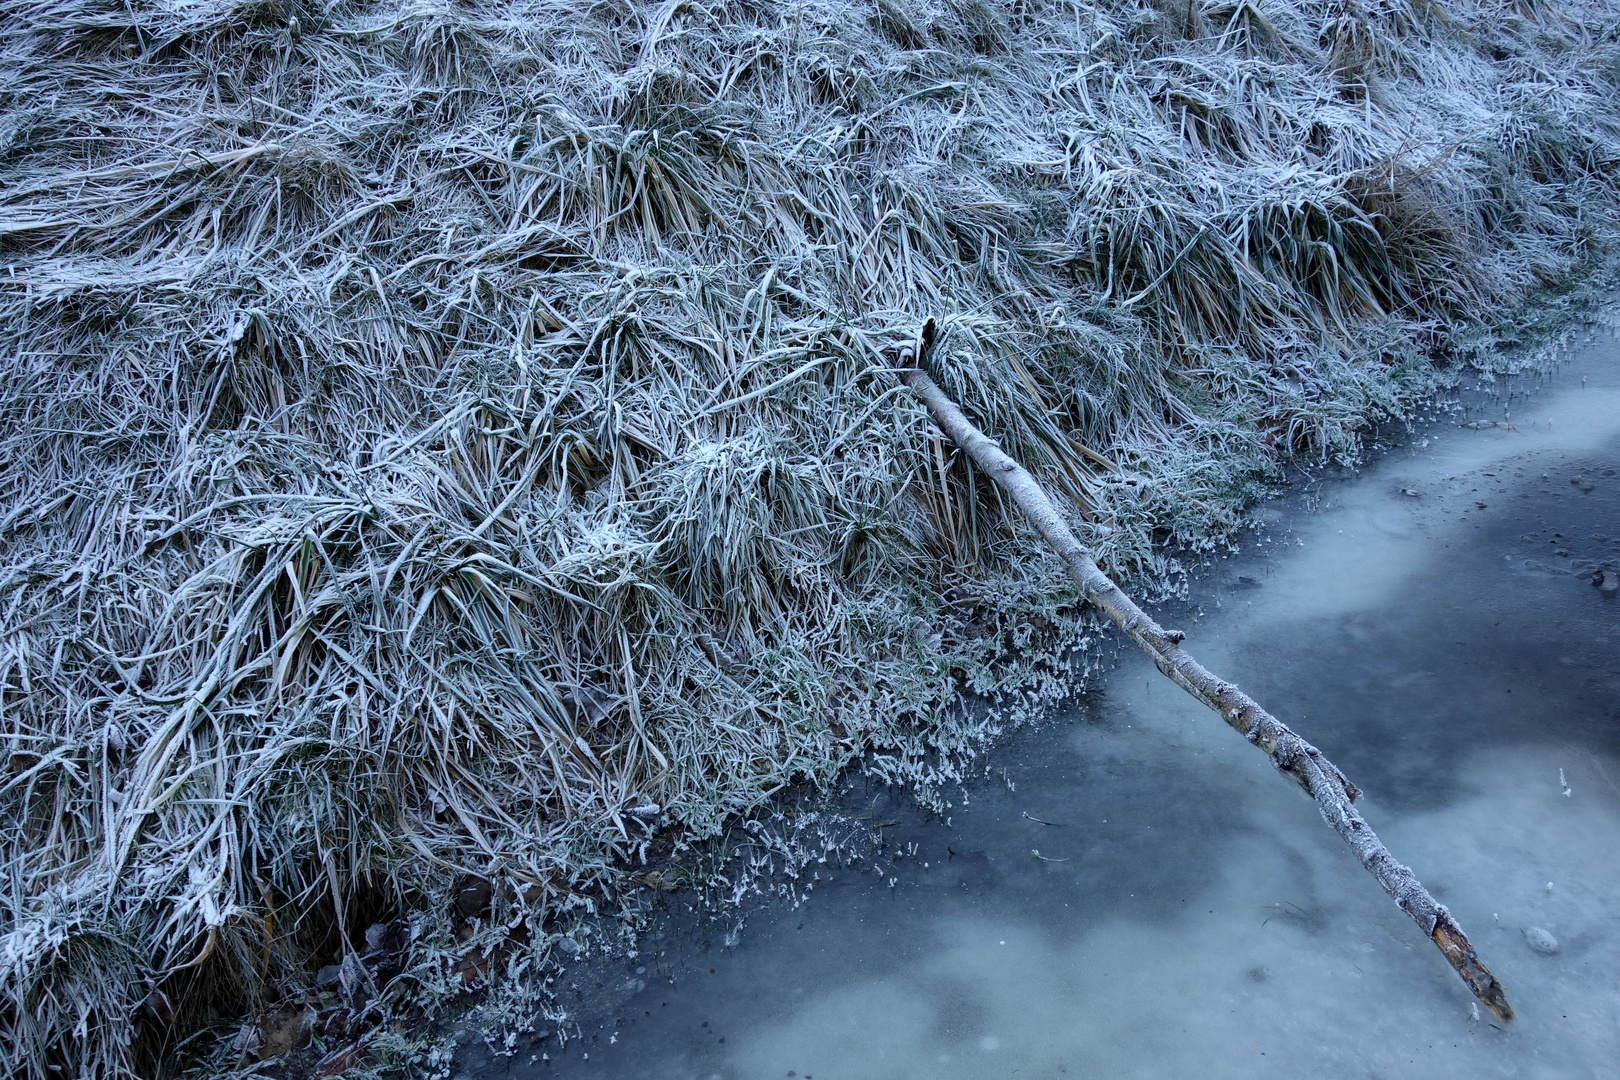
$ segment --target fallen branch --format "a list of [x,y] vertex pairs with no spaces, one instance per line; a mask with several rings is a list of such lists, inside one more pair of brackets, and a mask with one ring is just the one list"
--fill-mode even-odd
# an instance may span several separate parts
[[1270,714],[1237,687],[1215,677],[1179,646],[1184,633],[1162,629],[1098,568],[1037,480],[967,419],[921,367],[936,334],[936,323],[930,318],[912,344],[890,354],[901,380],[923,401],[936,422],[971,458],[975,466],[1002,487],[1061,558],[1068,572],[1087,598],[1145,651],[1162,673],[1221,715],[1228,724],[1266,753],[1277,768],[1293,776],[1316,802],[1324,819],[1344,838],[1368,872],[1431,939],[1477,997],[1494,1014],[1505,1021],[1514,1015],[1500,984],[1478,958],[1466,935],[1444,906],[1438,903],[1407,867],[1397,862],[1352,805],[1362,793],[1319,751]]

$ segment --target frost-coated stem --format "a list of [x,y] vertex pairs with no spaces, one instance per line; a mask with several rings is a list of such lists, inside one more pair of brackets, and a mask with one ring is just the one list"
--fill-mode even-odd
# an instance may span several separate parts
[[1184,634],[1163,629],[1098,568],[1037,480],[970,421],[919,366],[934,338],[935,324],[929,319],[916,342],[894,355],[899,376],[924,403],[942,430],[969,455],[976,467],[1005,489],[1061,559],[1089,602],[1102,611],[1148,654],[1162,673],[1221,715],[1228,724],[1267,754],[1277,768],[1293,776],[1315,800],[1324,819],[1342,836],[1363,865],[1394,900],[1420,926],[1483,1004],[1504,1022],[1514,1015],[1500,984],[1479,959],[1460,926],[1408,869],[1392,856],[1352,804],[1362,793],[1322,754],[1234,685],[1219,679],[1196,662],[1179,644]]

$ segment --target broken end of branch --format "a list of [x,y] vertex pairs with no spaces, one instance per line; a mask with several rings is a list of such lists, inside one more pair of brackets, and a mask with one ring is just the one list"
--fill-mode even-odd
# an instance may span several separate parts
[[1478,957],[1463,931],[1442,907],[1430,936],[1449,962],[1489,1011],[1504,1022],[1514,1019],[1514,1012],[1500,983]]
[[938,323],[933,317],[929,317],[920,327],[911,342],[896,349],[886,350],[884,355],[895,368],[922,370],[926,358],[938,335]]
[[919,332],[918,364],[932,347],[937,336],[938,326],[936,320],[930,316],[923,324]]

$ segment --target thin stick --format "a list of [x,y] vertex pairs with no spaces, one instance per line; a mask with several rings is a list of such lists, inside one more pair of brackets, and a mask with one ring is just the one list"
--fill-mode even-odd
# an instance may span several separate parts
[[1460,926],[1405,866],[1396,861],[1353,806],[1361,792],[1319,751],[1270,714],[1237,687],[1213,676],[1178,645],[1185,634],[1162,629],[1098,568],[1037,480],[978,429],[919,366],[934,340],[937,326],[930,318],[914,342],[890,355],[903,382],[923,401],[940,428],[972,458],[974,465],[1002,487],[1056,552],[1088,601],[1102,611],[1148,654],[1162,673],[1221,715],[1228,724],[1266,753],[1277,768],[1295,777],[1316,802],[1324,819],[1340,834],[1370,874],[1431,939],[1477,997],[1493,1014],[1505,1021],[1514,1017],[1501,985],[1479,959]]

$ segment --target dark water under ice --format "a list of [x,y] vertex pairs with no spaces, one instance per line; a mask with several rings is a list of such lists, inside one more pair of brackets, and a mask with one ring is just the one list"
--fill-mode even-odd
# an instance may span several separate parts
[[[1620,346],[1588,346],[1535,393],[1510,404],[1512,428],[1439,425],[1355,477],[1316,488],[1317,506],[1266,510],[1271,527],[1194,589],[1195,610],[1162,617],[1189,630],[1188,648],[1318,745],[1367,793],[1363,811],[1393,851],[1455,912],[1520,1013],[1506,1029],[1473,1011],[1467,990],[1316,814],[1313,804],[1251,747],[1132,653],[1070,714],[1018,734],[990,757],[991,774],[954,799],[950,828],[915,811],[905,797],[873,792],[893,846],[917,845],[915,858],[841,873],[795,910],[784,904],[755,911],[734,947],[677,945],[611,1015],[579,1017],[582,1038],[468,1066],[479,1076],[848,1080],[1097,1077],[1440,1077],[1613,1078],[1620,1074],[1620,599],[1605,599],[1589,574],[1605,563],[1620,570]],[[1541,927],[1559,943],[1551,956],[1529,946],[1525,930]],[[647,953],[597,977],[633,980]]]

